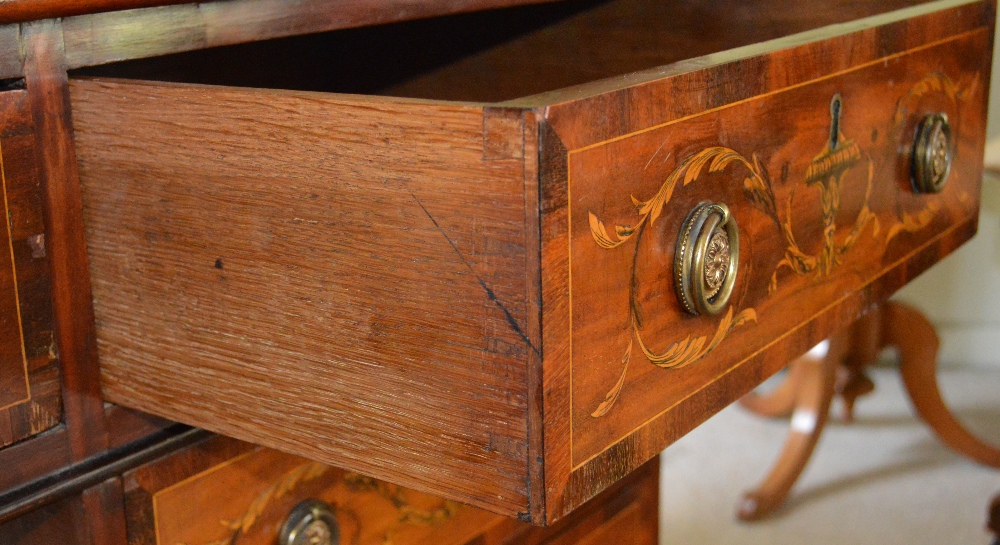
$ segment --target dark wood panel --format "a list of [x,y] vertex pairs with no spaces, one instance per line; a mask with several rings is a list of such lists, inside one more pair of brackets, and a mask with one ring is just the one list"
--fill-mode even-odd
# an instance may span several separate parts
[[73,497],[40,509],[10,522],[0,525],[0,543],[7,545],[93,545],[83,516],[79,497]]
[[85,233],[82,229],[81,198],[74,145],[61,30],[56,22],[41,22],[24,25],[22,33],[27,88],[32,117],[45,221],[44,251],[49,261],[55,329],[55,348],[58,352],[62,370],[63,407],[71,451],[77,461],[107,448],[108,438],[104,420],[104,403],[101,397]]
[[[875,0],[829,2],[818,9],[816,4],[795,0],[766,0],[749,3],[729,0],[675,0],[668,2],[650,2],[646,0],[618,0],[605,3],[482,52],[474,52],[439,69],[427,72],[386,90],[387,95],[490,102],[506,101],[651,69],[662,71],[663,66],[746,46],[765,48],[764,42],[838,23],[847,23],[879,14],[921,4],[927,0]],[[840,28],[833,32],[844,34],[846,29]],[[555,103],[559,99],[549,99],[544,103]]]
[[485,532],[486,542],[507,545],[592,545],[622,542],[631,545],[654,545],[659,543],[659,498],[660,458],[656,457],[618,481],[598,496],[580,506],[568,516],[546,528],[519,523],[514,530],[499,529]]
[[45,232],[41,204],[40,175],[36,163],[36,148],[29,100],[24,90],[0,91],[0,118],[4,119],[0,132],[0,168],[2,172],[4,217],[9,220],[0,229],[0,308],[0,413],[0,447],[31,436],[57,425],[61,420],[60,369],[56,356],[51,298],[51,284],[45,245]]
[[127,541],[124,507],[124,499],[121,478],[116,475],[86,490],[80,495],[84,508],[84,512],[88,514],[87,529],[91,536],[91,542],[95,545],[126,545]]
[[175,425],[176,423],[159,417],[111,404],[106,404],[104,417],[109,436],[108,441],[108,448],[113,449],[121,447],[140,440],[155,433],[165,430]]
[[[434,16],[549,1],[541,0],[352,0],[333,2],[329,0],[231,0],[71,17],[63,20],[68,66],[73,68],[219,46],[370,25],[376,25]],[[129,31],[141,27],[141,32]]]
[[[396,0],[392,2],[365,0],[351,0],[336,2],[332,0],[299,0],[292,2],[270,0],[250,2],[245,1],[229,2],[237,5],[226,10],[247,12],[244,16],[254,16],[248,12],[267,13],[276,13],[305,27],[306,13],[314,17],[318,16],[330,19],[351,21],[355,24],[369,24],[462,11],[493,8],[545,0]],[[144,8],[185,3],[185,0],[4,0],[0,5],[0,23],[22,22],[43,19],[68,17],[76,15],[127,10],[134,11],[150,11]]]
[[64,425],[60,425],[32,438],[4,448],[0,452],[0,466],[6,469],[0,473],[0,490],[7,490],[21,485],[55,471],[72,462],[67,435]]
[[[209,47],[188,52],[77,69],[75,75],[93,77],[112,77],[247,87],[324,91],[357,94],[380,94],[382,89],[477,51],[506,42],[530,31],[561,20],[594,4],[595,0],[577,0],[573,2],[558,2],[500,10],[492,10],[410,21],[259,41],[224,47]],[[146,55],[146,48],[123,51],[115,60]],[[73,52],[74,30],[71,25],[66,28],[69,51]],[[91,42],[83,40],[78,49],[83,54]],[[114,26],[103,32],[115,33]],[[164,23],[164,28],[176,28]]]
[[[23,336],[14,263],[14,254],[9,221],[5,221],[0,229],[0,406],[5,410],[12,406],[27,403],[31,398],[28,382],[28,366],[22,338]],[[4,198],[3,217],[9,218],[10,214],[7,202],[6,176],[0,171],[0,180]],[[9,96],[10,92],[0,94],[0,101]],[[2,149],[0,149],[0,168],[2,168]]]
[[[9,490],[53,473],[73,463],[69,445],[69,436],[64,424],[58,426],[31,438],[0,450],[0,467],[4,467],[6,471],[0,472],[0,490]],[[108,404],[105,411],[105,420],[109,433],[109,449],[123,447],[175,425],[175,423],[156,417],[114,405]]]

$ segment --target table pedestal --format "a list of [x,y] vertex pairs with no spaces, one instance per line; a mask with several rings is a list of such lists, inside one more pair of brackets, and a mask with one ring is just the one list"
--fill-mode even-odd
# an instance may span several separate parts
[[[899,349],[899,369],[907,392],[917,414],[935,433],[942,442],[970,459],[1000,469],[1000,448],[982,442],[963,427],[943,401],[936,380],[937,353],[939,341],[932,325],[922,313],[902,303],[888,302],[865,315],[847,329],[832,337],[824,350],[819,348],[794,361],[790,366],[787,379],[773,391],[763,395],[752,393],[741,400],[742,405],[755,414],[771,417],[791,416],[791,425],[786,443],[775,465],[757,488],[746,493],[738,507],[738,518],[749,521],[759,519],[769,514],[781,504],[805,467],[823,430],[833,397],[840,396],[843,401],[843,419],[848,422],[853,420],[854,403],[857,398],[874,391],[874,384],[864,371],[877,361],[878,353],[887,346]],[[1000,526],[1000,506],[994,501],[990,528],[996,531]]]

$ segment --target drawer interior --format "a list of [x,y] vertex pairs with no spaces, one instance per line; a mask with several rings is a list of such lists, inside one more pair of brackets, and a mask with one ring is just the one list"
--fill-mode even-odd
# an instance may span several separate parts
[[231,86],[329,92],[486,103],[501,102],[650,69],[766,41],[825,26],[887,12],[923,2],[919,0],[870,0],[834,3],[817,10],[814,4],[792,0],[768,0],[747,4],[725,0],[610,0],[566,0],[559,2],[448,16],[221,47],[77,69],[73,76],[110,77]]

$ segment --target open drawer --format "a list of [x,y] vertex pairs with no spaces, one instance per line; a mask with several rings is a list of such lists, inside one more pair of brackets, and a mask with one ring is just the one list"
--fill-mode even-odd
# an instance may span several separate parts
[[[267,73],[230,68],[249,59],[238,49],[101,69],[70,84],[104,389],[107,400],[536,523],[552,522],[618,480],[968,239],[976,228],[995,8],[991,2],[941,1],[878,14],[907,3],[861,2],[812,10],[782,0],[740,8],[730,2],[684,3],[620,0],[580,6],[560,21],[384,86],[377,96],[226,86]],[[315,67],[287,86],[308,89],[325,71]]]

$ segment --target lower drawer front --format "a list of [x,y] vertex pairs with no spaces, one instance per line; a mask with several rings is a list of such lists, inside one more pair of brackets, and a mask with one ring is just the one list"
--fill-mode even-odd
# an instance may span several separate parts
[[[830,332],[828,324],[854,318],[869,302],[877,302],[973,233],[978,210],[988,69],[980,52],[988,50],[991,38],[986,30],[927,45],[861,66],[631,134],[568,151],[572,441],[572,462],[577,469],[621,442],[661,446],[664,440],[642,436],[695,426],[688,401],[704,388],[715,392],[696,403],[725,404],[742,393],[712,383],[726,383],[725,375],[756,357],[756,372],[766,376]],[[696,274],[678,262],[691,211],[704,202],[726,205],[739,239],[720,226],[707,245],[704,271]],[[921,129],[940,146],[929,168],[949,167],[943,188],[915,189]],[[719,294],[705,297],[716,309],[684,309],[684,274],[694,283],[715,271]],[[934,122],[947,123],[948,133],[930,134]],[[730,279],[732,291],[727,300],[722,297]]]
[[186,545],[273,545],[280,542],[280,534],[294,526],[296,507],[315,499],[334,516],[333,531],[320,537],[318,544],[395,545],[479,543],[478,538],[493,543],[591,543],[594,535],[603,535],[613,530],[637,537],[629,543],[655,543],[657,523],[658,458],[619,485],[553,527],[541,528],[488,512],[296,457],[220,436],[216,436],[125,474],[126,508],[129,544]]

